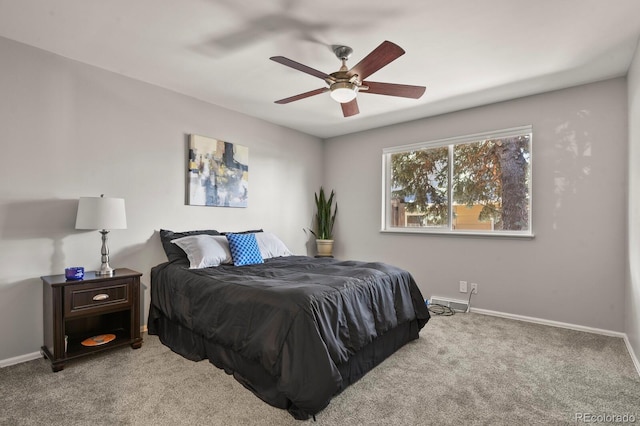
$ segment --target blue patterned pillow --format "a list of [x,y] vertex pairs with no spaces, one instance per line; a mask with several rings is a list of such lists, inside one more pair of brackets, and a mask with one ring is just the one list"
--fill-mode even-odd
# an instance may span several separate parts
[[228,242],[234,265],[239,266],[264,263],[255,235],[251,233],[249,234],[236,234],[232,233],[226,235]]

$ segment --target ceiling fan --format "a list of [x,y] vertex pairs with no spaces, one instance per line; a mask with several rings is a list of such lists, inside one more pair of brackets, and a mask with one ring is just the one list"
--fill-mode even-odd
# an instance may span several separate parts
[[384,41],[351,69],[347,69],[346,62],[353,52],[350,47],[341,45],[333,46],[333,50],[338,59],[342,61],[342,66],[338,71],[328,74],[281,56],[274,56],[269,59],[284,65],[325,80],[328,86],[275,101],[278,104],[285,104],[330,91],[330,96],[335,100],[340,103],[344,117],[348,117],[358,114],[359,110],[356,97],[357,92],[419,99],[427,89],[423,86],[417,86],[367,81],[365,79],[404,54],[404,50],[392,42]]

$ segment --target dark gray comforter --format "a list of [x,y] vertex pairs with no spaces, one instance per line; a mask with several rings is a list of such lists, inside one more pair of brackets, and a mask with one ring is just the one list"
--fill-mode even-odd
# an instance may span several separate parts
[[[165,263],[152,269],[152,291],[149,326],[150,333],[154,334],[153,318],[161,315],[209,341],[262,367],[275,382],[278,391],[284,394],[301,413],[315,414],[326,406],[333,395],[340,391],[343,385],[338,365],[348,362],[351,356],[379,337],[402,324],[416,321],[418,330],[426,324],[430,316],[422,295],[408,271],[386,264],[295,256],[266,259],[264,264],[236,267],[229,265],[190,271],[184,263]],[[230,372],[230,366],[217,365]]]

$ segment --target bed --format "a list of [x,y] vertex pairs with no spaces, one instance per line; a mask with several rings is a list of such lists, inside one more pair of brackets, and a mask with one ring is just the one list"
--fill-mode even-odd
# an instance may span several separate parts
[[[333,397],[365,374],[406,343],[417,338],[420,330],[430,318],[420,290],[409,272],[384,263],[353,261],[292,255],[274,234],[252,231],[224,236],[213,230],[178,233],[161,229],[160,235],[169,261],[151,268],[151,302],[148,321],[148,334],[158,335],[162,343],[184,357],[196,361],[206,359],[232,376],[268,404],[287,410],[295,419],[307,419],[324,409]],[[224,250],[226,238],[239,236],[259,246],[261,260],[235,266],[236,255]],[[219,253],[204,259],[202,246],[195,250],[178,242],[197,239],[196,245],[213,244]],[[200,257],[192,255],[200,249]]]

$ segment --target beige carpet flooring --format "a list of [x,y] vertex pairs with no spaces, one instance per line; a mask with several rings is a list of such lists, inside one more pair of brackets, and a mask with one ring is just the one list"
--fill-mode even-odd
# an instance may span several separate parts
[[[633,416],[640,425],[640,379],[622,339],[470,313],[432,319],[421,332],[421,338],[407,345],[338,396],[318,416],[314,425],[497,425],[576,424],[577,416],[592,415],[611,420],[617,415]],[[145,335],[142,349],[121,348],[69,363],[63,371],[53,374],[47,361],[40,359],[0,369],[0,425],[292,425],[305,423],[293,419],[288,413],[265,404],[233,379],[206,361],[196,362],[188,361],[160,344],[157,337]]]

